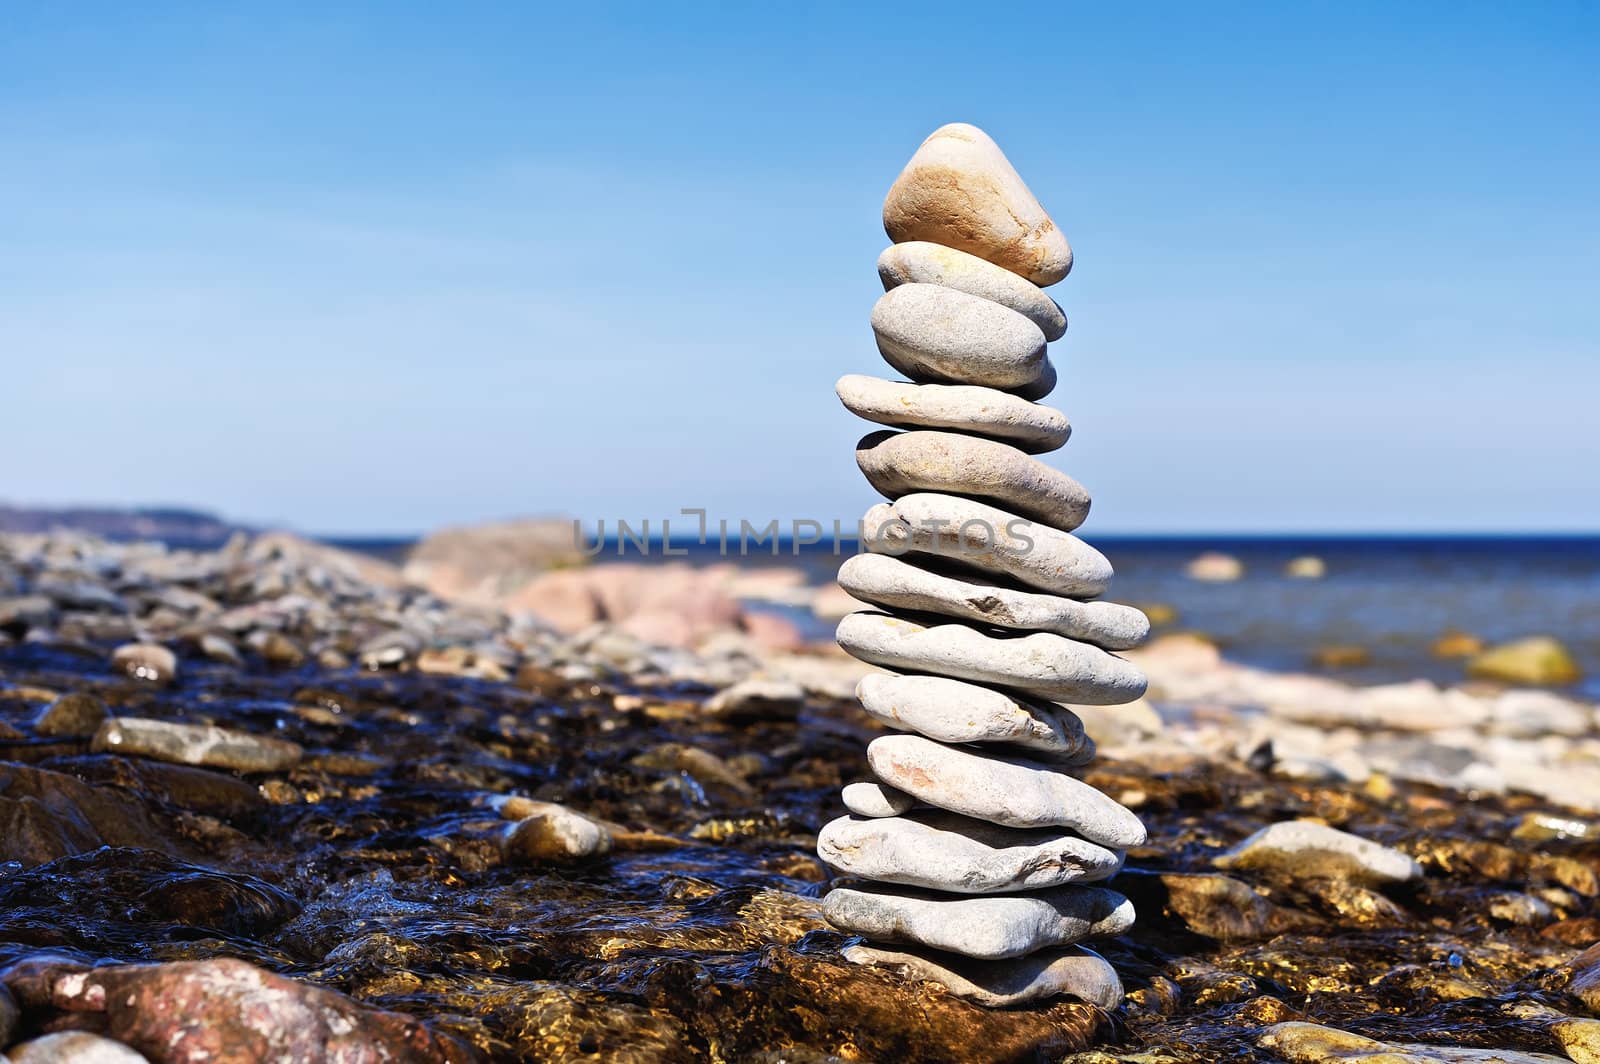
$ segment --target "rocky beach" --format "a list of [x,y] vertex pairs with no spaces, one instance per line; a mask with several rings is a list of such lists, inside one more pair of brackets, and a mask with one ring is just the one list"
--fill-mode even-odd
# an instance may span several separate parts
[[[1099,751],[1080,778],[1138,815],[1153,841],[1132,847],[1111,886],[1137,909],[1137,922],[1096,943],[1128,991],[1112,1010],[1063,999],[1033,1007],[986,1009],[935,985],[843,959],[853,940],[825,923],[821,901],[832,875],[814,853],[819,829],[845,812],[840,788],[873,777],[866,750],[886,730],[855,704],[857,683],[878,672],[750,604],[809,601],[825,613],[837,593],[771,569],[601,562],[534,575],[493,601],[441,597],[398,566],[281,534],[237,538],[217,551],[186,551],[57,532],[0,537],[0,1034],[15,1059],[84,1059],[100,1038],[157,1061],[291,1059],[314,1041],[336,1059],[1289,1061],[1597,1059],[1600,962],[1585,950],[1600,939],[1600,734],[1592,703],[1554,688],[1483,679],[1368,685],[1239,664],[1199,635],[1165,632],[1124,656],[1150,677],[1149,695],[1127,707],[1072,706]],[[591,608],[551,620],[526,607],[558,583]]]

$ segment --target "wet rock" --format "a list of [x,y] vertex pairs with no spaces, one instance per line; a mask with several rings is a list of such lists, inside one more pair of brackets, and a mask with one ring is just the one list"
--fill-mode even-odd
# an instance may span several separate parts
[[1421,866],[1406,854],[1323,824],[1307,821],[1287,821],[1274,824],[1257,832],[1214,860],[1218,867],[1231,870],[1269,871],[1295,878],[1333,878],[1368,884],[1402,883],[1421,878]]
[[172,683],[177,677],[178,663],[175,653],[160,644],[135,643],[119,646],[113,651],[111,662],[113,668],[133,678],[156,684],[164,685]]
[[1259,1038],[1260,1045],[1275,1052],[1294,1064],[1320,1064],[1337,1061],[1349,1064],[1562,1064],[1563,1058],[1547,1054],[1506,1050],[1427,1045],[1412,1043],[1388,1043],[1308,1022],[1287,1022],[1268,1028]]
[[738,683],[719,692],[706,701],[704,707],[705,713],[713,717],[744,718],[791,717],[805,705],[805,689],[791,681],[752,679]]
[[755,792],[743,775],[722,758],[702,748],[680,743],[662,743],[632,758],[630,764],[648,770],[686,773],[700,784],[713,789],[721,789],[726,793],[741,800],[753,799]]
[[95,734],[91,747],[96,752],[149,757],[181,764],[210,766],[244,772],[273,772],[287,770],[299,762],[304,753],[298,744],[275,738],[258,736],[212,725],[194,725],[138,718],[118,718],[105,722]]
[[125,1044],[84,1031],[65,1031],[45,1035],[12,1047],[6,1054],[6,1059],[13,1064],[149,1064],[148,1059]]
[[237,667],[243,666],[244,662],[243,656],[233,641],[224,636],[214,633],[208,633],[200,637],[198,648],[208,659]]
[[1070,776],[1025,759],[992,756],[941,744],[917,735],[894,735],[877,738],[868,747],[868,761],[879,779],[928,804],[999,825],[1023,829],[1058,827],[1071,830],[1092,842],[1111,848],[1126,848],[1144,843],[1145,827],[1134,814],[1094,788]]
[[989,1007],[1008,1007],[1061,995],[1068,995],[1109,1010],[1119,1005],[1124,989],[1114,969],[1097,954],[1081,947],[1041,951],[1025,957],[995,961],[972,960],[932,950],[886,949],[857,944],[843,951],[851,962],[896,968],[908,977],[940,983],[956,995]]
[[833,889],[825,898],[825,915],[834,926],[877,942],[910,943],[978,959],[1000,959],[1020,956],[1047,948],[1074,944],[1084,939],[1120,934],[1133,925],[1134,910],[1125,897],[1103,888],[1069,887],[1029,894],[962,896],[861,887]]
[[398,1060],[451,1064],[473,1059],[465,1048],[408,1016],[367,1008],[336,992],[293,981],[238,960],[224,959],[142,966],[113,966],[59,979],[53,993],[58,1005],[70,1010],[104,1012],[107,1034],[149,1056],[157,1064],[210,1060],[257,1064],[290,1060],[312,1064]]
[[967,894],[983,894],[1053,887],[1078,882],[1092,882],[1109,878],[1121,868],[1121,854],[1076,837],[1048,831],[1016,831],[948,813],[915,811],[901,816],[867,819],[846,816],[828,823],[818,835],[818,855],[839,872],[868,879]]
[[1038,285],[1047,286],[1062,280],[1072,268],[1072,252],[1065,238],[994,141],[978,127],[960,122],[941,126],[923,142],[894,183],[885,199],[883,219],[886,232],[894,242],[921,241],[952,247],[992,262]]
[[20,1021],[20,1010],[11,992],[4,984],[0,982],[0,1050],[12,1044]]
[[17,861],[28,867],[104,846],[137,846],[164,850],[167,845],[140,808],[118,791],[91,786],[64,774],[22,765],[0,762],[0,862]]
[[305,663],[307,656],[304,649],[299,643],[280,632],[265,632],[250,641],[253,648],[271,668],[297,669]]
[[1169,920],[1195,934],[1223,941],[1260,938],[1317,925],[1312,916],[1275,904],[1242,881],[1218,874],[1172,873],[1151,874],[1129,872],[1118,878],[1118,889],[1131,898],[1140,916],[1140,928],[1148,928]]
[[612,848],[612,836],[604,825],[590,818],[556,805],[550,805],[540,812],[520,820],[508,827],[503,838],[502,849],[507,862],[523,864],[566,863],[596,858],[609,853]]
[[41,595],[26,595],[0,598],[0,628],[20,633],[35,628],[47,628],[53,624],[57,616],[56,604],[51,598]]
[[1534,636],[1488,649],[1469,661],[1467,671],[1472,677],[1508,683],[1539,686],[1572,684],[1582,678],[1582,673],[1568,649],[1554,638],[1547,636]]
[[99,698],[89,693],[76,692],[62,696],[41,712],[34,722],[34,730],[38,735],[54,737],[69,736],[92,736],[108,716],[106,708]]

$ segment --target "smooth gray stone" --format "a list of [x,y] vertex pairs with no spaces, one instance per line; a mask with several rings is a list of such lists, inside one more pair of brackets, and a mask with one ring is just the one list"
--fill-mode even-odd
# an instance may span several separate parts
[[818,856],[840,873],[872,880],[964,894],[993,894],[1108,880],[1122,868],[1122,854],[1073,835],[1047,830],[1018,831],[934,809],[884,818],[841,817],[824,826],[818,836]]
[[912,891],[904,887],[835,888],[825,897],[824,916],[838,929],[881,943],[909,943],[979,959],[995,960],[1025,955],[1042,949],[1070,945],[1089,938],[1119,935],[1133,925],[1135,913],[1132,904],[1123,896],[1106,888],[1069,886],[1036,893],[980,896],[965,896]]
[[1057,372],[1047,352],[1039,376],[1031,383],[1015,389],[1015,394],[1028,401],[1036,402],[1045,398],[1052,393],[1058,381]]
[[862,610],[844,617],[836,628],[837,643],[855,658],[890,669],[953,677],[1017,690],[1046,700],[1091,705],[1114,705],[1133,701],[1145,693],[1146,677],[1133,665],[1098,648],[1048,633],[994,636],[957,623],[928,625],[873,610]]
[[1040,288],[1022,277],[973,254],[932,242],[919,240],[891,245],[880,254],[876,267],[885,290],[909,283],[928,283],[956,289],[1003,305],[1027,317],[1039,327],[1047,341],[1054,341],[1063,335],[1067,327],[1067,318],[1058,304]]
[[865,602],[887,608],[940,614],[1003,628],[1048,632],[1116,651],[1138,646],[1149,633],[1148,619],[1136,608],[1104,602],[1089,602],[1002,587],[975,577],[959,577],[930,571],[901,558],[888,555],[864,554],[848,558],[839,570],[837,581],[846,592]]
[[894,816],[907,812],[917,804],[915,799],[899,790],[870,781],[848,783],[842,790],[841,797],[847,810],[853,814],[864,817],[885,817]]
[[972,436],[934,430],[913,430],[904,432],[882,431],[865,436],[857,445],[856,463],[872,486],[890,500],[916,491],[979,497],[1016,514],[1067,533],[1082,524],[1090,510],[1090,494],[1073,478],[1007,444]]
[[915,675],[871,674],[859,680],[855,692],[865,712],[896,730],[914,732],[945,743],[1008,743],[1026,748],[1030,755],[1069,765],[1083,764],[1092,759],[1095,747],[1075,713],[1052,703],[1034,701],[950,678]]
[[861,519],[862,546],[871,553],[899,556],[914,552],[929,554],[1067,598],[1090,598],[1106,592],[1114,576],[1110,562],[1101,553],[1075,536],[980,502],[951,495],[918,492],[872,508]]
[[950,288],[916,283],[899,286],[885,293],[874,306],[870,320],[881,356],[893,367],[914,380],[928,380],[1011,389],[1040,384],[1046,361],[1046,341],[1038,326],[1024,316],[1000,304]]
[[983,821],[1019,829],[1064,828],[1103,846],[1120,849],[1141,845],[1146,839],[1145,827],[1134,813],[1090,785],[1047,766],[1020,758],[992,755],[975,749],[945,745],[913,733],[881,736],[868,745],[868,760],[877,778],[925,803]]
[[892,967],[911,977],[939,983],[957,995],[988,1007],[1006,1007],[1068,994],[1105,1009],[1117,1008],[1123,997],[1122,983],[1110,964],[1094,952],[1075,946],[1035,953],[1026,957],[997,961],[972,960],[934,951],[906,949],[895,950],[859,945],[847,948],[843,953],[850,962]]
[[836,392],[845,407],[862,418],[888,426],[946,429],[974,433],[1006,442],[1031,455],[1052,451],[1064,445],[1071,433],[1069,422],[1058,410],[1026,401],[1016,395],[994,389],[968,385],[922,384],[895,381],[852,373],[836,382]]
[[91,749],[95,752],[142,756],[173,763],[224,768],[245,772],[275,772],[292,768],[302,758],[302,747],[292,742],[209,725],[184,724],[143,718],[114,718],[104,722],[92,738]]

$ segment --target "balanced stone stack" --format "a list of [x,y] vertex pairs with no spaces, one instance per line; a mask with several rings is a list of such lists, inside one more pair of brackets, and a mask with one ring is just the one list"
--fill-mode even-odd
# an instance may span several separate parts
[[1135,814],[1069,773],[1092,759],[1095,747],[1066,703],[1104,705],[1133,701],[1146,689],[1143,674],[1112,652],[1139,644],[1149,625],[1138,609],[1097,601],[1113,575],[1106,558],[1070,533],[1087,517],[1090,497],[1078,482],[1031,456],[1061,448],[1071,431],[1060,412],[1037,404],[1056,383],[1046,344],[1063,336],[1067,319],[1042,288],[1063,279],[1072,265],[1069,245],[993,141],[970,124],[942,126],[923,143],[889,192],[883,218],[892,242],[877,264],[886,291],[871,315],[879,351],[908,382],[847,375],[837,389],[847,409],[892,430],[871,433],[858,444],[857,462],[872,486],[892,501],[869,509],[863,523],[865,552],[849,559],[838,573],[843,589],[870,606],[843,619],[836,637],[849,654],[892,671],[867,677],[856,691],[866,712],[893,730],[867,748],[874,780],[849,784],[842,795],[849,814],[825,826],[817,844],[822,859],[856,881],[828,893],[825,913],[836,927],[869,940],[846,951],[852,961],[893,966],[984,1004],[1002,1006],[1066,993],[1108,1008],[1121,1001],[1122,986],[1110,964],[1077,943],[1127,930],[1135,915],[1128,900],[1103,886],[1146,833]]

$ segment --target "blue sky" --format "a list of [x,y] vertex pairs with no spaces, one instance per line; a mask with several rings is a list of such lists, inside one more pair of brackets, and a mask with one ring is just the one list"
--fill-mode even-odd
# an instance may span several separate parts
[[704,505],[714,517],[854,519],[874,499],[851,460],[862,425],[839,408],[830,385],[843,372],[884,372],[869,331],[882,194],[923,136],[945,121],[974,121],[994,135],[1074,244],[1075,271],[1053,290],[1072,322],[1053,352],[1075,438],[1050,459],[1090,487],[1093,531],[1600,529],[1596,403],[1600,382],[1600,7],[1585,4],[963,5],[542,6],[512,5],[9,5],[0,11],[0,326],[0,499],[28,502],[183,502],[320,532],[408,532],[448,523],[541,512],[638,521]]

